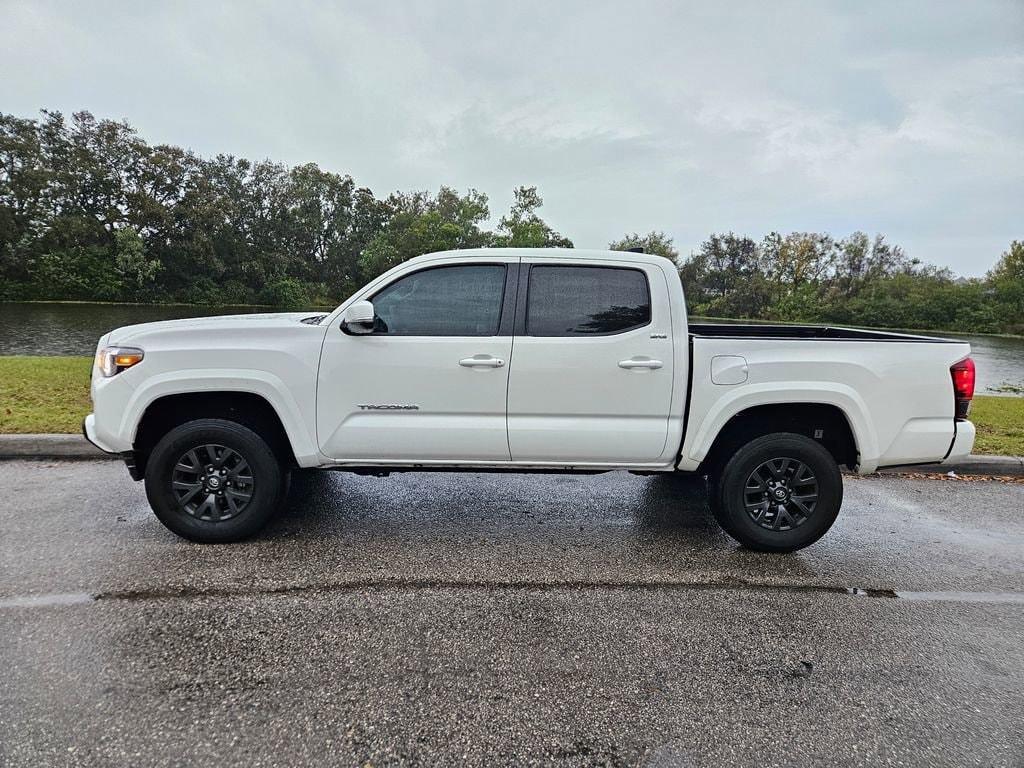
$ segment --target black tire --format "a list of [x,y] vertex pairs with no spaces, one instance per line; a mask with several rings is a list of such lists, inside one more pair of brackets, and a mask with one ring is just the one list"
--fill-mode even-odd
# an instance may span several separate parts
[[815,542],[829,530],[839,513],[843,495],[842,477],[835,459],[821,444],[805,436],[793,433],[773,433],[753,440],[740,448],[711,475],[709,485],[709,505],[716,519],[728,534],[749,549],[768,552],[790,552],[801,549]]
[[145,481],[147,498],[158,519],[171,531],[190,540],[203,543],[225,543],[243,540],[258,533],[275,513],[284,497],[287,483],[287,473],[270,447],[256,432],[235,422],[218,419],[198,419],[174,428],[158,442],[148,459]]

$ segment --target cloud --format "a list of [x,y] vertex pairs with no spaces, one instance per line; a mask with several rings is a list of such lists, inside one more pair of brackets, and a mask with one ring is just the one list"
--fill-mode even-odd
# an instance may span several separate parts
[[857,228],[884,232],[914,255],[968,274],[982,274],[1014,237],[1024,237],[1019,211],[1024,200],[1024,6],[1015,0],[948,3],[742,2],[738,3],[586,2],[487,4],[456,0],[430,3],[235,3],[6,2],[0,36],[0,110],[27,115],[43,107],[127,118],[149,140],[182,144],[205,154],[223,152],[295,163],[311,161],[352,176],[382,195],[396,188],[474,187],[489,193],[496,216],[510,202],[513,185],[538,184],[550,222],[582,245],[600,246],[627,231],[666,230],[686,253],[712,231],[828,230],[840,235]]

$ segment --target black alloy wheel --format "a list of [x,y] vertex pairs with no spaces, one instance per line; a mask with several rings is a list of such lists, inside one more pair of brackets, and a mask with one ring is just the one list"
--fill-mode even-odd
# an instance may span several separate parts
[[818,481],[809,467],[796,458],[781,457],[762,462],[748,477],[744,489],[744,505],[748,514],[755,523],[769,530],[787,531],[802,525],[813,513],[819,498]]
[[214,444],[204,444],[187,450],[176,462],[171,479],[172,490],[184,512],[200,520],[216,522],[226,521],[242,513],[247,507],[252,499],[255,488],[255,481],[248,462],[241,453],[225,446]]

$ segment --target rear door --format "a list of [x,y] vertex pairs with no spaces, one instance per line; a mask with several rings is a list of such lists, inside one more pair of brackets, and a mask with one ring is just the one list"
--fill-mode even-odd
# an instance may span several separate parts
[[663,271],[650,264],[610,260],[522,259],[516,325],[508,394],[508,437],[513,461],[568,464],[639,464],[660,462],[665,452],[673,390],[673,338],[668,289]]

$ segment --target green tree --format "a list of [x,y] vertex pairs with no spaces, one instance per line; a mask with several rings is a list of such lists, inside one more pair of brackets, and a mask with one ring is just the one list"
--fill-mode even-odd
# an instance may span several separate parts
[[135,302],[141,298],[149,298],[148,290],[154,281],[162,266],[159,261],[148,259],[143,239],[133,228],[125,227],[115,231],[115,248],[114,271],[119,281],[121,298]]
[[714,234],[702,243],[699,250],[680,265],[680,274],[688,297],[690,313],[699,315],[744,318],[764,316],[772,300],[772,287],[763,268],[761,250],[755,240],[730,233],[723,235]]
[[[175,300],[210,303],[250,303],[260,300],[281,306],[307,306],[312,299],[331,304],[390,267],[425,252],[482,246],[569,247],[573,244],[539,216],[543,201],[534,186],[515,188],[513,204],[494,232],[484,228],[490,214],[486,195],[471,189],[464,195],[443,186],[437,194],[397,192],[382,200],[347,176],[308,163],[290,168],[270,160],[253,161],[224,154],[205,159],[177,146],[149,145],[128,123],[97,118],[85,110],[68,116],[44,109],[35,120],[0,113],[0,299]],[[758,241],[735,233],[713,234],[688,257],[680,260],[670,238],[657,231],[643,235],[634,233],[610,244],[611,248],[640,247],[676,262],[692,314],[958,330],[1024,333],[1024,243],[1014,241],[985,279],[965,281],[910,256],[882,236],[855,232],[843,238],[817,232],[771,233]]]
[[310,303],[310,298],[304,285],[299,281],[292,278],[281,278],[270,283],[260,292],[259,297],[261,303],[284,309],[302,309],[308,307]]
[[450,188],[442,187],[435,198],[424,192],[408,194],[394,193],[388,200],[389,217],[384,227],[366,246],[359,262],[366,279],[372,278],[409,259],[429,252],[479,247],[487,244],[490,234],[479,227],[489,216],[487,196],[473,189],[461,196]]
[[29,280],[29,266],[35,245],[45,230],[49,219],[48,189],[52,172],[47,159],[36,122],[0,113],[0,274],[10,289],[10,283],[23,284]]
[[644,253],[658,255],[668,259],[674,264],[678,263],[679,252],[674,247],[673,239],[661,231],[652,231],[643,236],[636,233],[628,234],[621,239],[608,244],[609,250],[620,251],[625,251],[642,247]]
[[909,258],[900,247],[887,243],[883,235],[879,234],[872,239],[862,232],[856,232],[837,242],[830,285],[831,294],[830,300],[842,300],[856,295],[867,286],[880,280],[900,274],[913,274],[923,266],[919,260]]
[[988,275],[988,281],[990,285],[992,302],[998,307],[998,316],[1003,319],[998,325],[998,329],[1004,332],[1024,334],[1024,241],[1013,241],[1007,251],[1003,253],[995,266]]
[[514,200],[509,213],[500,220],[498,229],[492,239],[493,246],[502,247],[527,247],[534,248],[549,247],[572,248],[573,244],[571,240],[552,229],[546,222],[537,215],[537,210],[544,205],[536,187],[521,186],[514,190]]
[[1008,250],[1003,253],[997,263],[988,275],[989,280],[996,282],[1013,282],[1024,283],[1024,241],[1012,241]]

